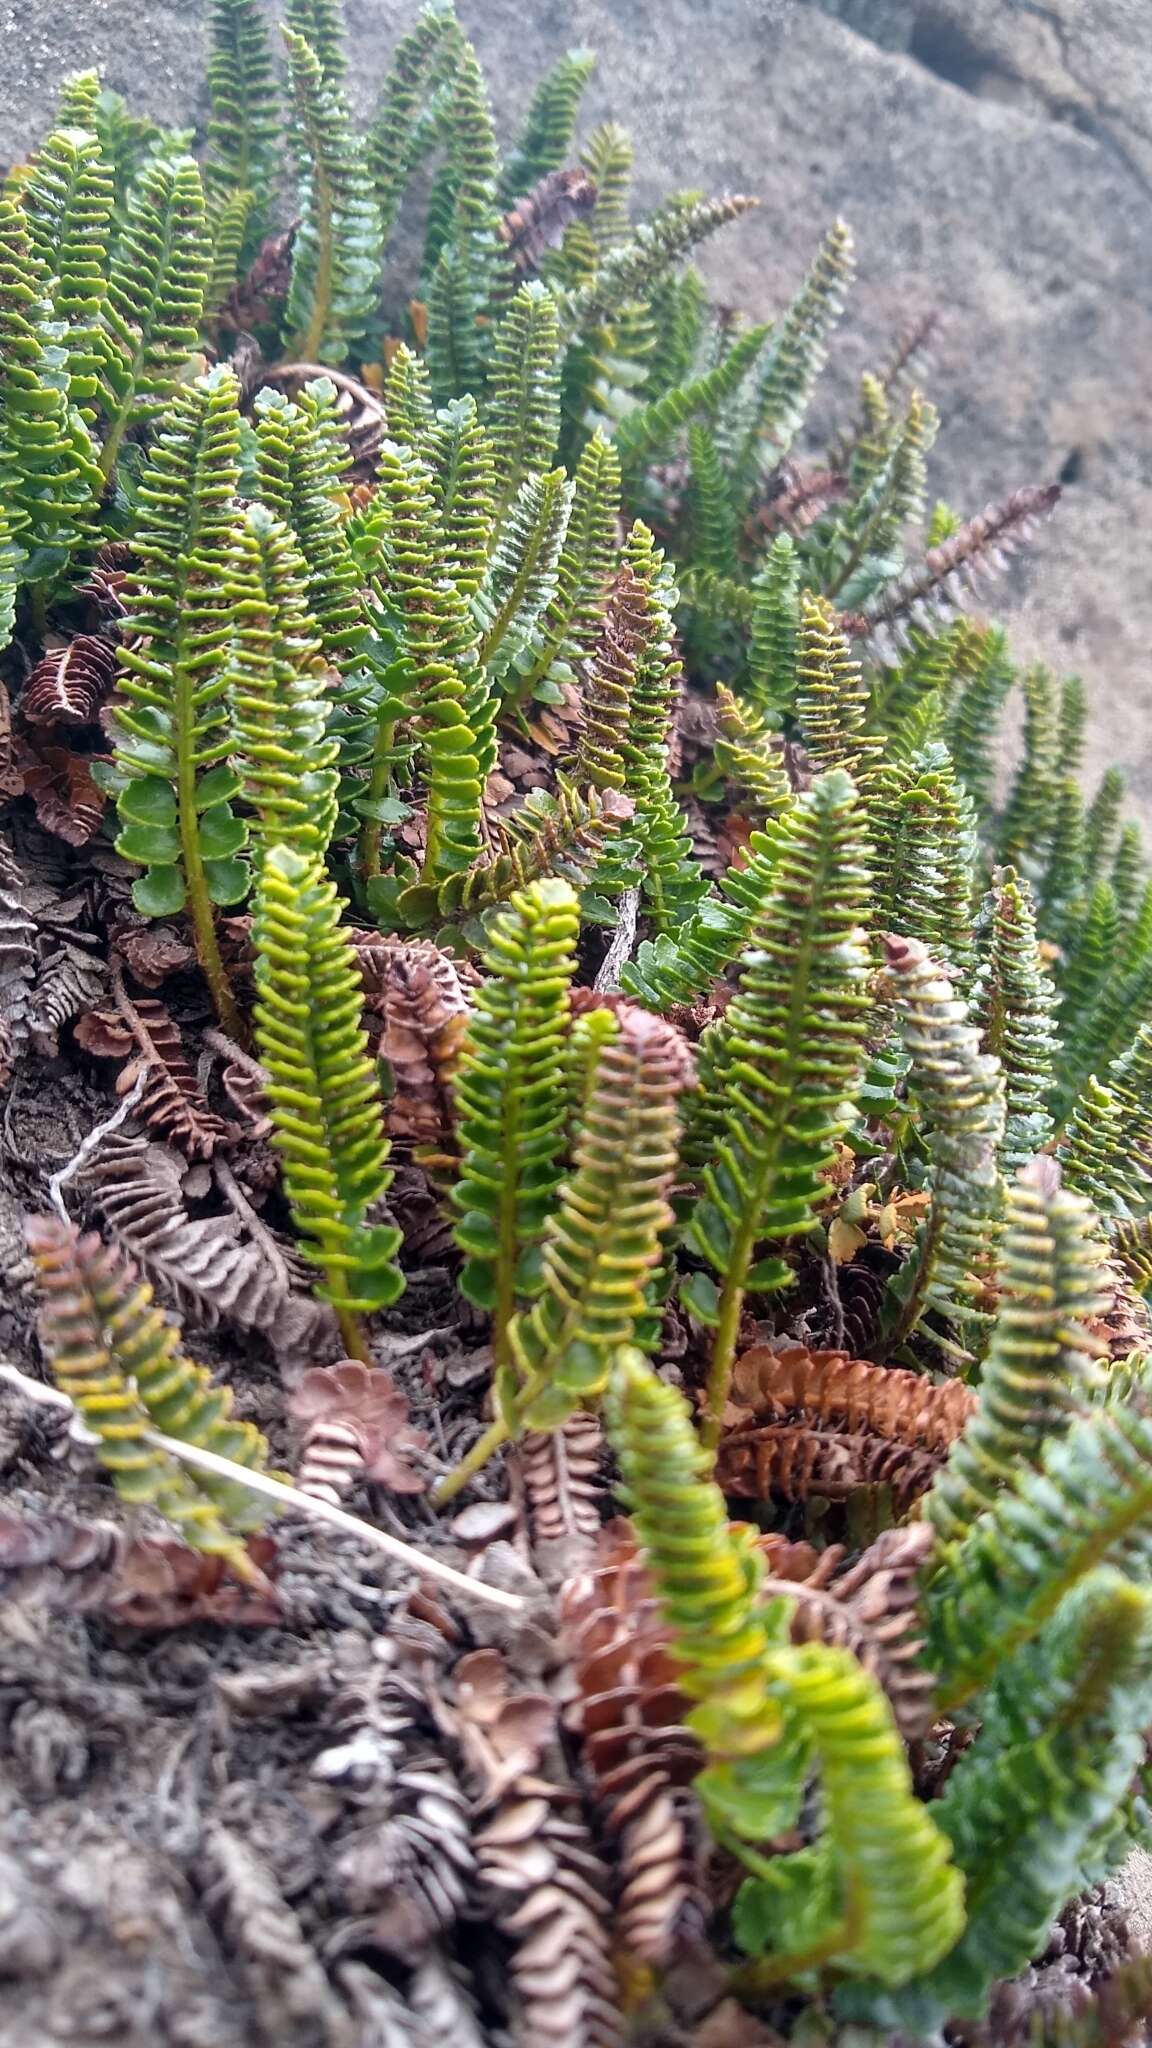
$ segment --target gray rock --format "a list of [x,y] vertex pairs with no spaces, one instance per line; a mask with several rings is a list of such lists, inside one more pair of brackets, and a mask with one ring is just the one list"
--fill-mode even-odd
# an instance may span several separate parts
[[[644,203],[684,186],[759,190],[765,206],[717,241],[707,265],[722,296],[769,314],[794,290],[821,229],[840,212],[856,227],[861,270],[851,314],[835,344],[817,425],[852,403],[855,380],[914,313],[939,305],[947,321],[929,384],[944,419],[931,474],[933,489],[967,511],[1021,483],[1063,474],[1070,482],[1060,511],[1004,594],[1022,652],[1083,673],[1092,699],[1089,770],[1123,759],[1145,816],[1152,821],[1152,734],[1147,730],[1152,603],[1145,537],[1152,525],[1152,121],[1145,0],[931,0],[825,0],[825,7],[787,0],[669,0],[657,11],[635,0],[460,0],[506,124],[521,111],[538,71],[567,45],[589,43],[601,57],[588,112],[614,115],[636,132]],[[114,0],[80,0],[64,17],[52,0],[11,0],[3,15],[9,84],[0,113],[0,149],[17,155],[47,124],[59,74],[94,61],[143,107],[173,121],[196,115],[208,15],[202,0],[140,0],[129,16]],[[415,0],[350,0],[355,93],[366,104]]]

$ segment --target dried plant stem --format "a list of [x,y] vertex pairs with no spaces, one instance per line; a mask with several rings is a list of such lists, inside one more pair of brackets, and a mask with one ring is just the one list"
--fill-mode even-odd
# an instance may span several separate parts
[[143,1064],[133,1088],[110,1117],[90,1131],[76,1152],[51,1178],[48,1185],[48,1197],[54,1209],[64,1223],[68,1224],[70,1219],[62,1197],[62,1187],[70,1181],[98,1148],[104,1137],[120,1127],[125,1121],[139,1102],[151,1077],[149,1068]]
[[143,1439],[196,1469],[202,1469],[270,1499],[283,1507],[297,1509],[313,1519],[323,1521],[396,1558],[418,1576],[435,1578],[461,1592],[509,1611],[522,1611],[523,1599],[467,1575],[337,1507],[306,1494],[259,1471],[249,1469],[215,1453],[154,1431],[148,1431]]

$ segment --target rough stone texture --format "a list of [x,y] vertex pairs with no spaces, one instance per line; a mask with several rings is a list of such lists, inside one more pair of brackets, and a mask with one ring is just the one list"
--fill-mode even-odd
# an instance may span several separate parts
[[[937,304],[948,318],[930,381],[944,420],[931,475],[934,489],[966,510],[1020,483],[1064,474],[1070,487],[1034,558],[1014,576],[1008,603],[1022,651],[1083,672],[1093,701],[1089,769],[1123,756],[1143,812],[1152,820],[1152,737],[1147,722],[1152,603],[1145,537],[1152,521],[1152,91],[1146,0],[824,0],[824,7],[786,0],[666,0],[657,14],[637,0],[461,0],[461,12],[490,71],[501,119],[515,119],[540,68],[564,47],[583,41],[601,54],[589,114],[614,114],[637,133],[644,201],[681,186],[738,187],[762,193],[763,211],[728,232],[708,261],[723,295],[769,314],[796,285],[821,228],[839,212],[857,228],[861,271],[851,319],[836,344],[820,407],[824,419],[851,400],[854,380],[913,313]],[[0,109],[0,153],[17,156],[46,124],[60,72],[96,61],[110,82],[170,121],[196,117],[206,35],[205,0],[141,0],[128,16],[117,0],[80,0],[63,14],[54,0],[13,0],[2,13],[8,83]],[[349,0],[356,92],[366,105],[413,0]]]

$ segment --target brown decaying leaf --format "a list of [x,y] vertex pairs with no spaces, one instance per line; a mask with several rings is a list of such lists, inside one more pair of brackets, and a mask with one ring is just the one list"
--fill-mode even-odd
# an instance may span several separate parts
[[530,1434],[521,1439],[512,1455],[522,1489],[537,1563],[547,1582],[570,1575],[583,1564],[597,1542],[602,1523],[601,1507],[607,1496],[604,1442],[600,1423],[594,1415],[577,1413],[553,1432]]
[[64,747],[20,741],[16,755],[23,793],[33,799],[38,824],[44,829],[75,847],[85,846],[100,829],[106,798],[91,777],[92,756],[79,755]]
[[109,943],[123,958],[134,979],[144,987],[153,990],[159,988],[169,976],[192,967],[196,958],[194,950],[173,926],[144,919],[129,905],[118,903],[108,913]]
[[236,283],[218,317],[220,329],[246,335],[268,324],[277,306],[286,296],[291,282],[293,246],[299,222],[293,222],[286,228],[265,238],[245,276]]
[[1102,1261],[1098,1274],[1100,1301],[1095,1313],[1086,1319],[1086,1327],[1090,1336],[1102,1344],[1113,1361],[1124,1359],[1132,1352],[1152,1349],[1152,1312],[1143,1296],[1137,1292],[1126,1270],[1118,1259],[1108,1258]]
[[147,1084],[134,1112],[154,1130],[171,1138],[191,1159],[209,1159],[217,1149],[236,1142],[238,1131],[210,1110],[183,1049],[180,1033],[164,1004],[154,997],[129,998],[120,971],[113,965],[114,1008],[102,1007],[80,1018],[74,1031],[79,1044],[98,1057],[123,1057],[134,1045],[137,1056],[129,1059],[117,1077],[116,1092],[122,1096],[130,1092],[143,1073]]
[[104,994],[107,984],[107,967],[103,960],[82,947],[65,941],[43,960],[29,1007],[27,1019],[29,1035],[34,1050],[43,1057],[58,1057],[60,1033],[64,1026]]
[[125,1625],[143,1629],[167,1629],[204,1621],[226,1626],[269,1626],[281,1620],[280,1601],[266,1575],[274,1560],[274,1543],[266,1536],[253,1536],[246,1547],[258,1575],[256,1584],[245,1585],[229,1576],[223,1561],[193,1550],[174,1537],[128,1539],[123,1529],[106,1520],[87,1521],[39,1507],[34,1517],[0,1512],[0,1591],[5,1599],[33,1601],[55,1611],[97,1612]]
[[345,1358],[332,1366],[308,1370],[288,1402],[289,1413],[301,1432],[301,1448],[297,1474],[297,1488],[313,1497],[338,1504],[363,1476],[402,1494],[423,1492],[427,1480],[410,1461],[426,1449],[427,1435],[410,1427],[408,1402],[387,1371]]
[[850,1435],[875,1434],[892,1441],[945,1453],[962,1431],[977,1402],[975,1393],[958,1380],[934,1383],[924,1374],[882,1366],[835,1351],[816,1351],[788,1343],[778,1350],[766,1345],[753,1346],[739,1357],[734,1368],[728,1421],[738,1432],[751,1424],[794,1422]]
[[410,941],[366,935],[357,948],[367,1007],[383,1016],[384,1026],[377,1049],[392,1069],[393,1089],[386,1103],[386,1124],[392,1139],[444,1151],[450,1146],[453,1121],[450,1077],[470,1005],[457,963],[429,941]]
[[822,1642],[848,1648],[886,1691],[898,1726],[908,1742],[923,1736],[931,1725],[934,1679],[917,1661],[922,1639],[918,1605],[920,1572],[934,1544],[933,1532],[926,1522],[884,1531],[846,1571],[839,1568],[844,1553],[837,1545],[821,1554],[810,1573],[774,1572],[769,1552],[769,1574],[762,1589],[767,1596],[780,1592],[795,1601],[791,1625],[792,1642]]
[[891,658],[906,645],[909,629],[915,624],[952,617],[967,590],[1001,571],[1011,556],[1030,540],[1039,521],[1053,510],[1061,495],[1061,486],[1054,484],[1021,488],[1001,502],[990,504],[937,546],[928,550],[923,560],[886,587],[866,612],[845,615],[840,622],[842,630],[855,637],[872,637],[882,658]]
[[776,470],[766,495],[755,506],[746,523],[745,535],[758,549],[780,531],[801,532],[825,514],[830,505],[845,497],[851,488],[848,476],[835,467],[806,472],[792,462],[785,462]]
[[815,1497],[829,1501],[844,1501],[864,1488],[890,1488],[895,1512],[902,1515],[931,1485],[941,1461],[941,1454],[872,1435],[821,1431],[807,1425],[773,1425],[734,1434],[722,1443],[717,1457],[716,1478],[725,1493],[735,1500],[767,1501],[773,1493],[792,1503]]
[[0,799],[20,794],[23,786],[22,776],[14,758],[14,744],[12,732],[10,697],[4,681],[0,677]]
[[124,540],[106,541],[97,552],[86,583],[78,587],[77,595],[89,597],[100,614],[113,619],[123,617],[127,608],[123,593],[135,554],[131,544]]
[[[18,868],[4,847],[0,845],[0,1027],[3,1033],[9,1067],[26,1043],[31,986],[36,974],[36,926],[25,905],[23,884]],[[6,1061],[0,1057],[0,1073]]]
[[555,169],[545,174],[500,220],[498,231],[517,270],[524,275],[534,273],[547,250],[559,246],[568,227],[576,220],[587,216],[595,206],[597,195],[596,181],[581,167]]
[[32,670],[21,694],[20,709],[27,724],[53,726],[60,724],[81,726],[93,723],[112,688],[116,674],[117,656],[113,643],[101,635],[79,634],[68,642],[47,652]]

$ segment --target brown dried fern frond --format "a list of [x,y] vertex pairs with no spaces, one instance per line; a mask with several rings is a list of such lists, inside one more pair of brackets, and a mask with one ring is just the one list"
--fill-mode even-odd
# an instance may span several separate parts
[[741,1428],[751,1424],[796,1422],[851,1435],[874,1434],[895,1442],[944,1454],[959,1435],[976,1404],[976,1395],[960,1381],[934,1382],[925,1374],[885,1367],[835,1351],[814,1351],[800,1345],[789,1345],[777,1351],[768,1346],[751,1346],[735,1363],[731,1401]]
[[[901,1732],[909,1742],[923,1736],[931,1724],[934,1680],[917,1658],[922,1642],[918,1609],[920,1571],[934,1543],[933,1532],[924,1522],[884,1531],[847,1570],[834,1570],[829,1576],[818,1567],[815,1576],[805,1581],[770,1572],[763,1589],[766,1595],[781,1593],[795,1601],[790,1634],[793,1643],[820,1642],[848,1649],[885,1689]],[[825,1552],[820,1564],[835,1553]]]
[[99,831],[107,799],[91,775],[92,757],[40,741],[36,746],[25,740],[18,745],[17,760],[23,793],[32,799],[38,824],[46,831],[77,848],[87,845]]
[[511,1454],[512,1468],[518,1473],[526,1505],[534,1552],[547,1582],[567,1576],[582,1565],[597,1542],[602,1524],[601,1508],[608,1495],[604,1477],[604,1438],[598,1418],[593,1414],[576,1413],[554,1432],[526,1434]]
[[113,964],[114,1007],[97,1009],[81,1019],[76,1028],[77,1042],[98,1057],[122,1057],[134,1046],[136,1056],[129,1058],[117,1077],[116,1091],[121,1097],[131,1091],[143,1074],[145,1084],[135,1112],[152,1130],[172,1139],[189,1158],[209,1160],[215,1151],[234,1142],[239,1133],[210,1109],[184,1052],[180,1033],[165,1005],[157,998],[129,998],[119,968]]
[[56,1058],[60,1049],[60,1033],[69,1022],[101,999],[107,987],[107,966],[101,958],[78,945],[64,941],[42,961],[27,1013],[28,1031],[34,1050],[43,1057]]
[[774,1494],[791,1503],[815,1498],[833,1502],[845,1501],[864,1489],[890,1489],[895,1513],[902,1514],[931,1486],[943,1455],[871,1435],[820,1431],[809,1425],[771,1425],[737,1433],[720,1442],[715,1476],[723,1491],[734,1500],[764,1501]]
[[405,940],[367,935],[357,949],[368,1007],[384,1017],[384,1029],[376,1050],[390,1065],[394,1084],[385,1106],[385,1120],[391,1139],[441,1151],[450,1145],[453,1121],[450,1078],[470,1005],[458,964],[428,940]]
[[15,863],[5,849],[0,845],[0,1087],[5,1084],[5,1060],[9,1070],[27,1041],[30,992],[37,970],[36,940],[37,928],[25,905],[22,878]]
[[570,225],[593,211],[598,194],[596,182],[583,167],[557,169],[545,174],[500,220],[497,231],[516,270],[524,276],[534,274],[547,250],[558,247]]
[[298,1490],[337,1506],[360,1479],[371,1479],[396,1493],[419,1493],[427,1482],[410,1460],[426,1448],[427,1436],[409,1426],[409,1403],[388,1372],[351,1358],[307,1371],[288,1402],[289,1413],[302,1434],[296,1481]]
[[843,618],[843,630],[854,637],[875,639],[880,653],[905,646],[912,626],[939,623],[953,617],[966,591],[1002,570],[1011,556],[1030,540],[1040,520],[1052,511],[1061,495],[1060,485],[1024,486],[999,503],[992,503],[937,546],[928,550],[922,562],[907,571],[864,611]]
[[20,708],[26,722],[35,726],[86,725],[94,722],[111,692],[116,676],[117,652],[113,642],[101,635],[79,634],[62,646],[50,649],[31,671],[21,696]]

